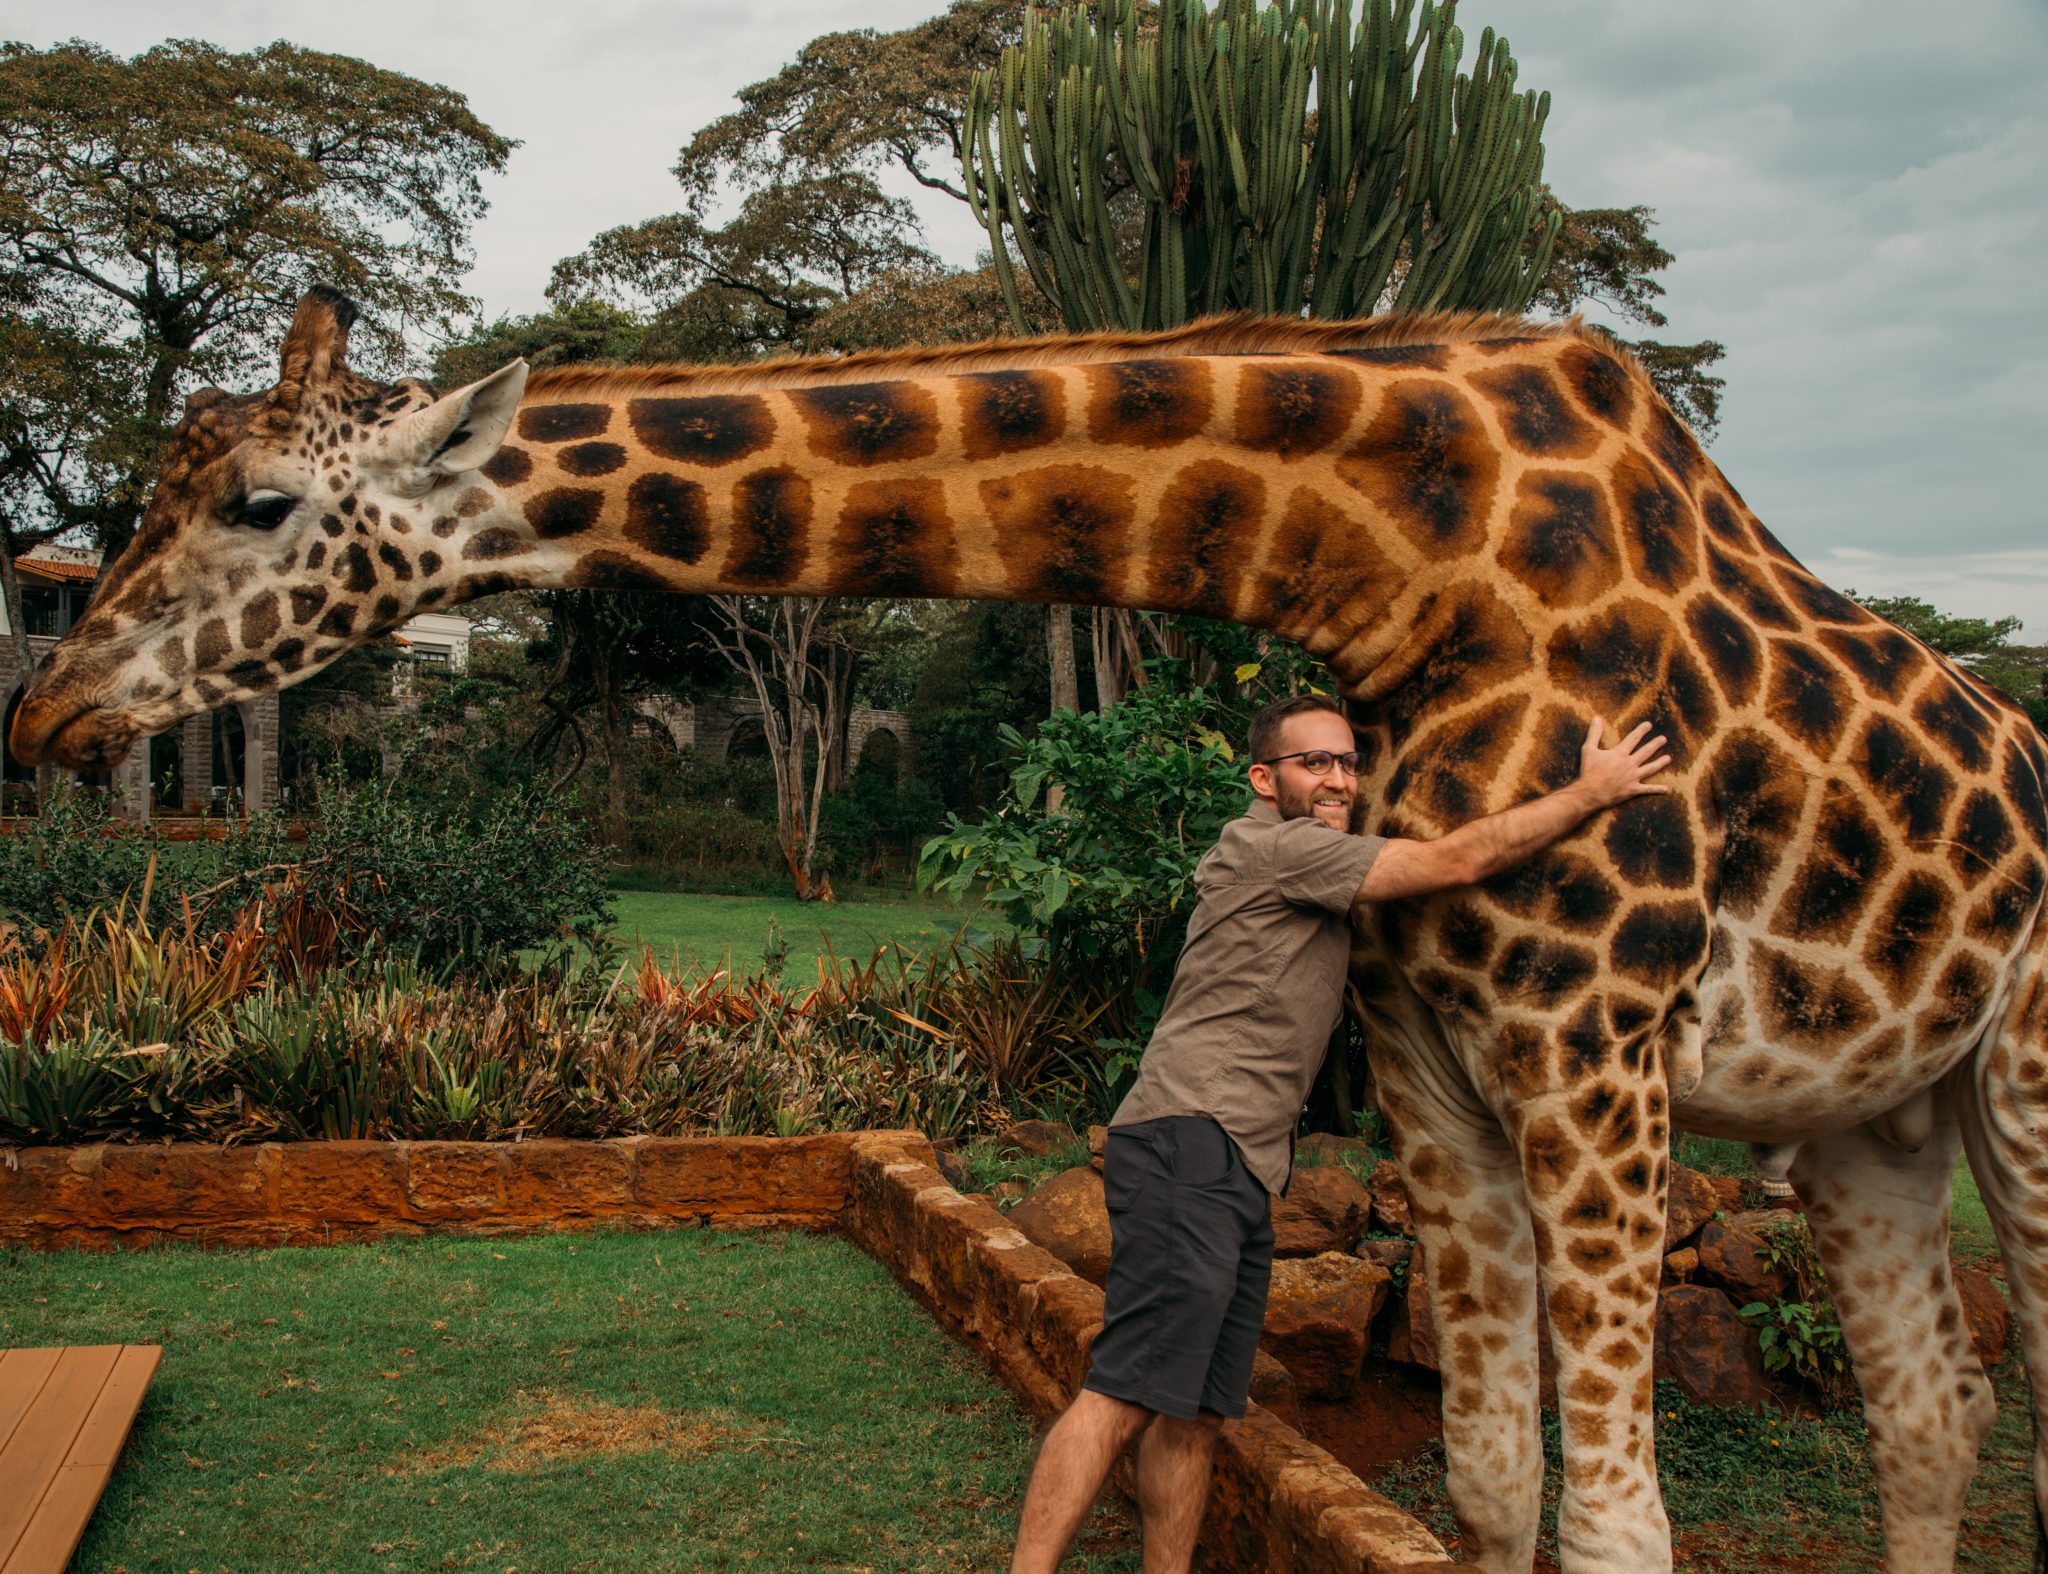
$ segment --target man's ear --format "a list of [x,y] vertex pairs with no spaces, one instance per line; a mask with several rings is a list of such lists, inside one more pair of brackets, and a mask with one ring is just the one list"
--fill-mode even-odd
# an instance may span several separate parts
[[394,466],[451,474],[474,470],[488,461],[503,443],[524,392],[529,368],[524,359],[517,359],[501,369],[395,422],[384,434],[381,457]]

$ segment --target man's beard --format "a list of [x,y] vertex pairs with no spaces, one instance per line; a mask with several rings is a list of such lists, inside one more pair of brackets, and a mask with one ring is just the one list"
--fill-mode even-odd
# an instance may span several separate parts
[[[1299,793],[1294,792],[1285,781],[1278,778],[1276,773],[1275,784],[1276,800],[1282,819],[1313,817],[1313,800],[1323,789],[1321,785]],[[1362,834],[1365,814],[1364,799],[1354,790],[1347,812],[1347,823],[1350,834]]]

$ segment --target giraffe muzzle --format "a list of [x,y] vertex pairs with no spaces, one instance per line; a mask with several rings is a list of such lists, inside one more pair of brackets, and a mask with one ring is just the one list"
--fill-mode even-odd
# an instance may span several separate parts
[[106,708],[93,705],[78,706],[59,695],[30,693],[18,708],[7,741],[17,759],[31,767],[52,763],[72,770],[94,771],[111,769],[124,758],[138,730],[133,723]]

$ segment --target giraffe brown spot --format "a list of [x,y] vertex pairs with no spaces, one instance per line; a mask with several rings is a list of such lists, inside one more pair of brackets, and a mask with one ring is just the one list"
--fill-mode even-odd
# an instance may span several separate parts
[[224,674],[231,688],[258,691],[275,686],[275,676],[265,659],[246,659],[230,666]]
[[1606,847],[1624,881],[1634,884],[1685,888],[1693,883],[1696,873],[1694,841],[1689,808],[1678,795],[1640,797],[1616,806],[1607,816]]
[[431,525],[432,533],[435,537],[445,539],[453,535],[459,527],[459,522],[455,515],[441,515],[435,517]]
[[961,431],[964,455],[971,462],[1039,448],[1061,435],[1065,424],[1065,387],[1057,376],[1047,372],[1020,370],[969,374],[958,379],[961,404]]
[[1947,885],[1924,871],[1911,871],[1899,882],[1872,928],[1862,956],[1895,1007],[1903,1007],[1914,997],[1930,963],[1948,938],[1951,898]]
[[1793,640],[1780,638],[1771,641],[1772,670],[1767,690],[1767,709],[1773,720],[1816,755],[1824,758],[1831,754],[1847,720],[1852,698],[1840,672],[1814,648]]
[[[364,519],[370,525],[380,525],[382,521],[382,513],[378,505],[371,503],[366,503],[363,508]],[[358,526],[361,530],[363,522],[359,521]]]
[[1498,555],[1503,568],[1533,591],[1543,605],[1562,608],[1584,605],[1606,593],[1620,572],[1620,558],[1602,489],[1585,478],[1561,472],[1535,470],[1524,474]]
[[2017,867],[2017,872],[2003,871],[1969,915],[1965,929],[1972,937],[2001,952],[2023,932],[2041,906],[2044,884],[2048,884],[2048,876],[2037,861],[2023,861]]
[[1792,602],[1803,610],[1813,621],[1824,624],[1861,625],[1874,623],[1872,615],[1844,596],[1823,584],[1802,567],[1779,567],[1775,571],[1778,584]]
[[402,604],[396,596],[387,594],[379,597],[374,607],[374,618],[377,631],[385,631],[402,621]]
[[1492,981],[1500,996],[1509,1002],[1544,1009],[1553,1008],[1589,982],[1597,966],[1594,956],[1582,946],[1557,940],[1544,940],[1526,936],[1515,939],[1504,949],[1492,972]]
[[2014,807],[2019,825],[2038,850],[2048,852],[2048,793],[2044,793],[2043,770],[2038,757],[2030,758],[2017,742],[2008,742],[2005,752],[2002,780],[2007,799]]
[[1089,389],[1088,430],[1091,441],[1101,444],[1157,448],[1181,444],[1199,432],[1208,421],[1212,402],[1210,369],[1199,361],[1158,359],[1101,364],[1085,369]]
[[1602,1154],[1610,1156],[1634,1146],[1640,1134],[1640,1119],[1635,1099],[1610,1083],[1599,1082],[1577,1094],[1571,1102],[1570,1111],[1575,1126]]
[[1583,1082],[1606,1068],[1612,1045],[1603,1023],[1597,1000],[1587,1000],[1558,1034],[1561,1052],[1559,1062],[1562,1073],[1571,1083]]
[[1599,1332],[1602,1320],[1600,1303],[1593,1290],[1581,1284],[1567,1282],[1552,1288],[1546,1302],[1553,1338],[1574,1350],[1583,1352]]
[[1919,844],[1940,833],[1956,786],[1948,772],[1935,762],[1909,733],[1888,716],[1878,715],[1868,725],[1851,760],[1882,802],[1892,810],[1905,829],[1908,840]]
[[1971,792],[1960,809],[1952,835],[1951,858],[1959,873],[1967,879],[1976,879],[1988,870],[1993,870],[2017,843],[2012,821],[2003,805],[1989,792],[1978,789]]
[[175,680],[181,678],[190,665],[190,656],[182,639],[168,636],[153,647],[153,653],[160,670],[167,676]]
[[1838,784],[1828,784],[1811,845],[1771,922],[1772,933],[1801,940],[1845,940],[1861,916],[1865,900],[1891,866],[1892,858],[1883,829],[1871,818],[1855,795]]
[[1264,481],[1251,470],[1212,459],[1183,467],[1162,495],[1152,522],[1147,563],[1148,604],[1226,620],[1236,616],[1232,588],[1235,565],[1256,540],[1265,509]]
[[314,571],[319,569],[325,561],[327,549],[325,542],[315,541],[309,547],[306,554],[306,567],[308,571]]
[[467,576],[457,584],[451,599],[458,603],[522,588],[519,580],[509,573],[499,572],[489,572]]
[[1236,439],[1241,446],[1288,460],[1321,451],[1343,438],[1361,402],[1362,389],[1356,374],[1338,367],[1294,363],[1248,366],[1240,373],[1236,417]]
[[1868,996],[1843,970],[1801,960],[1765,944],[1753,943],[1750,948],[1751,991],[1767,1038],[1782,1046],[1826,1054],[1867,1030],[1876,1022],[1877,1010]]
[[1520,1136],[1519,1146],[1524,1175],[1531,1197],[1540,1200],[1550,1197],[1562,1188],[1577,1165],[1579,1148],[1555,1116],[1546,1114],[1534,1120]]
[[609,474],[623,467],[627,457],[626,450],[619,443],[589,442],[574,445],[561,451],[556,457],[556,463],[567,474],[581,478],[591,478]]
[[1469,380],[1493,402],[1508,440],[1527,454],[1542,458],[1584,458],[1592,453],[1600,440],[1595,430],[1571,408],[1553,377],[1543,367],[1520,363],[1477,373]]
[[213,618],[202,624],[194,639],[194,659],[201,669],[217,670],[225,664],[232,647],[232,642],[227,623],[222,618]]
[[1711,494],[1701,503],[1701,516],[1710,531],[1725,545],[1738,551],[1746,551],[1750,545],[1750,537],[1746,528],[1726,499],[1718,494]]
[[1442,724],[1406,748],[1389,789],[1389,800],[1399,801],[1410,795],[1442,823],[1456,826],[1483,813],[1488,794],[1497,784],[1507,754],[1519,740],[1521,719],[1529,704],[1527,695],[1509,694],[1473,713]]
[[524,550],[524,540],[518,532],[505,527],[492,527],[476,533],[464,543],[462,555],[465,560],[486,560],[514,555]]
[[1869,626],[1855,629],[1824,628],[1817,635],[1824,646],[1847,666],[1871,696],[1895,702],[1919,678],[1924,666],[1924,650],[1905,634],[1873,620]]
[[1502,1025],[1497,1036],[1493,1063],[1499,1073],[1503,1090],[1510,1099],[1520,1102],[1528,1100],[1548,1090],[1552,1085],[1546,1040],[1540,1030],[1528,1023],[1510,1022]]
[[1438,371],[1446,370],[1449,364],[1448,347],[1432,344],[1348,348],[1330,352],[1342,358],[1380,366],[1424,369]]
[[1652,452],[1680,483],[1688,489],[1704,463],[1704,457],[1690,429],[1660,400],[1653,402],[1647,421],[1647,436]]
[[1592,861],[1576,853],[1552,849],[1488,879],[1481,886],[1511,912],[1573,934],[1587,934],[1603,929],[1621,900],[1620,891]]
[[1780,851],[1796,831],[1804,805],[1806,779],[1795,761],[1765,734],[1745,729],[1724,738],[1704,770],[1700,793],[1701,813],[1721,831],[1722,850],[1717,902],[1734,916],[1745,919],[1756,910],[1776,869]]
[[377,557],[390,569],[394,579],[399,582],[409,582],[414,576],[414,569],[411,561],[403,551],[389,542],[379,544]]
[[1098,465],[1057,465],[984,481],[978,491],[1012,590],[1021,598],[1060,602],[1100,602],[1119,586],[1135,510],[1133,477]]
[[1708,926],[1705,914],[1697,900],[1639,904],[1631,908],[1615,931],[1609,950],[1609,963],[1623,976],[1659,989],[1699,974],[1708,954]]
[[789,585],[802,571],[808,559],[808,540],[813,510],[811,483],[793,468],[781,467],[755,472],[740,480],[734,488],[732,538],[723,572],[724,579],[745,586]]
[[266,592],[249,601],[242,610],[240,631],[242,644],[245,649],[256,650],[268,644],[281,628],[281,611],[278,598],[274,593]]
[[1915,721],[1955,760],[1973,773],[1987,768],[1992,729],[1981,711],[1972,703],[1958,684],[1946,674],[1940,674],[1912,710]]
[[336,638],[347,638],[353,633],[356,609],[350,604],[339,603],[329,609],[317,627],[317,633]]
[[1686,608],[1686,622],[1705,664],[1728,704],[1737,707],[1747,705],[1755,696],[1761,676],[1762,652],[1755,635],[1723,602],[1708,594],[1695,598]]
[[520,410],[517,423],[520,436],[532,442],[555,443],[600,437],[611,422],[611,407],[602,403],[565,403],[559,404],[527,405]]
[[1467,400],[1453,388],[1440,383],[1412,380],[1391,384],[1360,443],[1337,467],[1340,478],[1363,494],[1422,551],[1437,557],[1474,552],[1482,545],[1498,476],[1499,456]]
[[936,400],[930,390],[906,381],[796,389],[789,396],[808,429],[811,452],[836,464],[863,466],[930,458],[937,450],[939,425]]
[[1268,551],[1261,560],[1254,600],[1266,608],[1275,628],[1304,643],[1314,653],[1325,656],[1343,647],[1394,583],[1389,562],[1360,521],[1336,507],[1311,487],[1297,487],[1290,496]]
[[[499,486],[513,486],[525,481],[533,469],[531,456],[524,450],[507,444],[500,447],[495,454],[480,467],[480,474]],[[458,512],[467,512],[464,506],[470,494],[466,494],[458,506]],[[488,494],[485,494],[485,506],[488,506]]]
[[271,653],[272,660],[285,672],[295,671],[303,662],[305,645],[302,640],[295,638],[287,638],[276,645]]
[[694,565],[710,547],[706,491],[700,484],[657,470],[637,477],[628,488],[624,534],[628,541],[648,553]]
[[629,424],[643,446],[656,456],[710,468],[732,464],[767,447],[774,437],[774,423],[767,402],[759,396],[734,394],[631,400],[626,407]]
[[1921,1043],[1947,1044],[1964,1031],[1981,1027],[1997,986],[1997,978],[1986,964],[1968,952],[1952,956],[1936,980],[1933,1003],[1918,1016],[1916,1026]]
[[1609,1225],[1616,1220],[1619,1210],[1615,1194],[1604,1176],[1596,1169],[1589,1172],[1563,1215],[1566,1225],[1582,1230]]
[[473,518],[487,511],[493,504],[492,494],[480,487],[472,487],[465,490],[456,501],[456,513],[461,519]]
[[[1676,634],[1660,609],[1642,600],[1620,601],[1583,620],[1562,624],[1552,636],[1546,654],[1551,677],[1564,690],[1590,703],[1594,712],[1624,726],[1620,719],[1642,708],[1645,698],[1663,690],[1669,655],[1676,643]],[[1581,719],[1573,746],[1574,772],[1586,723]]]
[[343,535],[347,528],[339,517],[333,514],[323,515],[320,523],[322,529],[329,538],[337,538]]
[[1625,431],[1631,423],[1635,393],[1629,370],[1612,354],[1587,343],[1568,347],[1559,358],[1559,364],[1568,384],[1591,414],[1612,426]]
[[1732,557],[1712,542],[1704,542],[1703,549],[1710,579],[1718,590],[1745,613],[1752,623],[1767,628],[1796,631],[1801,625],[1798,619],[1765,583],[1762,570],[1754,563]]
[[525,517],[541,540],[558,539],[584,533],[596,525],[602,510],[604,494],[598,489],[554,488],[529,498],[524,507]]
[[1621,537],[1632,571],[1639,580],[1666,594],[1675,594],[1698,574],[1698,530],[1683,498],[1636,454],[1625,454],[1613,469],[1611,481],[1618,515],[1623,522]]
[[422,552],[419,561],[419,571],[423,577],[431,577],[441,569],[444,560],[438,552],[430,549]]
[[582,588],[604,590],[667,592],[674,588],[668,580],[644,563],[623,553],[602,550],[589,553],[579,559],[572,574],[573,583]]
[[865,482],[850,488],[832,536],[835,582],[870,595],[948,596],[954,593],[956,578],[952,525],[941,483],[934,478]]
[[1400,648],[1381,664],[1379,677],[1395,685],[1385,704],[1385,715],[1394,741],[1404,741],[1418,721],[1440,701],[1483,693],[1499,685],[1525,683],[1532,663],[1531,636],[1507,604],[1484,584],[1459,585],[1441,596],[1424,612]]
[[370,591],[377,582],[377,574],[363,543],[353,542],[338,555],[334,577],[341,580],[347,591],[358,594]]

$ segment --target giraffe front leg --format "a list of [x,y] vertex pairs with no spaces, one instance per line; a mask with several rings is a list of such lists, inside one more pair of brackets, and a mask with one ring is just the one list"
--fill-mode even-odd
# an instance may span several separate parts
[[1789,1175],[1805,1207],[1863,1397],[1880,1495],[1888,1574],[1945,1574],[1953,1565],[1959,1524],[1980,1444],[1996,1419],[1996,1402],[1969,1338],[1950,1270],[1949,1227],[1951,1181],[1960,1141],[1955,1114],[1947,1097],[1937,1098],[1933,1130],[1914,1152],[1882,1140],[1869,1126],[1807,1139],[1800,1147]]
[[1562,1574],[1657,1574],[1672,1567],[1670,1534],[1657,1474],[1653,1429],[1655,1317],[1664,1238],[1669,1136],[1668,1101],[1662,1078],[1620,1074],[1609,1073],[1509,1104],[1504,1111],[1527,1190],[1542,1280],[1543,1309],[1552,1341],[1565,1465],[1557,1540]]

